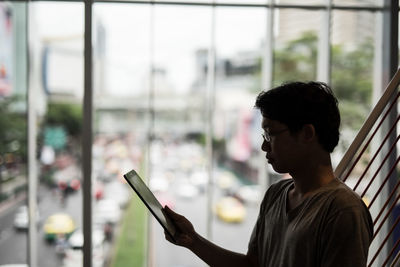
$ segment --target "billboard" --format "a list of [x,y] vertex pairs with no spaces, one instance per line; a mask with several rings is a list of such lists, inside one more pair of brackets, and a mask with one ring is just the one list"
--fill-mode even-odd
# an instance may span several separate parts
[[12,17],[13,15],[11,6],[5,3],[0,3],[0,97],[9,96],[12,92],[13,59],[13,32]]

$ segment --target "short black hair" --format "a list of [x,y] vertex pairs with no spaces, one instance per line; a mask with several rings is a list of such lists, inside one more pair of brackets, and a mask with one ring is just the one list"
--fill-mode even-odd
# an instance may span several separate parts
[[267,91],[262,91],[258,96],[255,103],[255,107],[260,109],[262,116],[272,120],[276,120],[288,126],[291,133],[297,132],[306,124],[312,124],[315,128],[316,133],[319,142],[326,151],[332,152],[338,143],[339,139],[340,115],[338,107],[338,102],[331,89],[326,83],[312,81],[310,82],[294,82],[286,83]]

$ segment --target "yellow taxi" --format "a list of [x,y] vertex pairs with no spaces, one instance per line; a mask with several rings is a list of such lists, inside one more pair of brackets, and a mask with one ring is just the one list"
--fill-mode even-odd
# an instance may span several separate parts
[[57,213],[48,217],[45,222],[43,227],[45,238],[45,239],[49,241],[55,241],[59,235],[60,236],[68,237],[75,231],[76,227],[75,223],[71,216],[65,213]]
[[244,206],[239,200],[235,198],[230,196],[227,196],[222,198],[216,203],[215,210],[217,216],[222,220],[226,222],[233,223],[238,223],[243,221],[245,217],[246,213],[246,210]]

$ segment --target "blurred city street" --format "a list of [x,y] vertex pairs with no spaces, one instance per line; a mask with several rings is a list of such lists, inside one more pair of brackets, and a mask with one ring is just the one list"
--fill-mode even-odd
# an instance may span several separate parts
[[[246,253],[249,239],[258,215],[258,205],[248,205],[246,208],[246,216],[243,222],[239,223],[228,223],[214,217],[212,221],[212,236],[211,240],[216,244],[225,248],[241,253]],[[150,247],[152,255],[154,256],[154,267],[201,267],[208,266],[195,255],[187,249],[173,245],[165,240],[163,229],[154,219],[152,225],[154,232],[153,242]],[[195,228],[203,237],[207,237],[206,224],[206,195],[190,200],[177,200],[175,210],[191,220]]]
[[[64,155],[58,162],[58,168],[51,173],[55,183],[53,187],[43,183],[39,185],[38,196],[38,263],[40,267],[68,266],[79,266],[82,262],[82,256],[77,255],[82,245],[75,245],[77,239],[71,235],[82,234],[82,194],[80,172],[75,159]],[[153,142],[151,176],[149,186],[162,205],[167,205],[191,220],[200,234],[207,237],[208,210],[207,205],[208,176],[204,168],[204,153],[198,144],[190,142],[175,143],[174,145],[166,145],[159,142]],[[252,191],[246,194],[241,189],[245,188],[233,173],[223,169],[216,169],[214,173],[213,206],[211,211],[212,239],[216,244],[232,250],[245,253],[247,249],[247,243],[257,216],[259,191]],[[94,168],[95,178],[93,192],[93,230],[99,229],[104,230],[110,222],[114,236],[119,231],[118,227],[128,201],[135,193],[123,181],[121,168],[135,166],[135,161],[128,162],[129,154],[123,140],[115,140],[111,142],[98,141],[94,147]],[[0,235],[0,264],[26,262],[28,232],[25,226],[16,228],[17,211],[27,203],[25,193],[7,204],[3,203],[0,213],[1,230]],[[173,245],[165,240],[162,228],[148,212],[151,222],[149,248],[149,259],[155,267],[195,267],[204,265],[195,255],[184,249]],[[73,233],[67,233],[66,248],[60,246],[60,234],[53,234],[44,226],[51,216],[60,213],[70,216],[74,224]],[[98,256],[93,266],[108,267],[114,244],[105,238],[105,231],[99,236],[101,248],[96,252]],[[235,200],[239,213],[229,205],[221,207],[217,213],[217,203],[226,198]],[[131,221],[132,228],[136,221]]]

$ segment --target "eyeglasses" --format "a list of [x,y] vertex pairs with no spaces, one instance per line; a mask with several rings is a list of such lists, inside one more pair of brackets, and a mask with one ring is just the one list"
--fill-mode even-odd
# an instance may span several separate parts
[[261,134],[264,140],[269,143],[270,141],[271,143],[271,137],[274,136],[278,135],[290,129],[286,128],[278,131],[270,132],[266,131],[262,134]]

